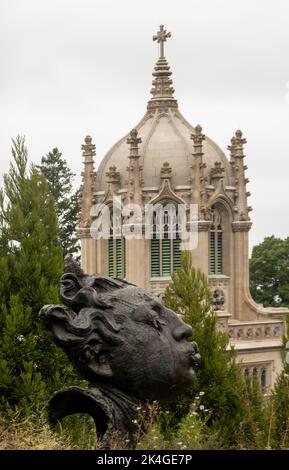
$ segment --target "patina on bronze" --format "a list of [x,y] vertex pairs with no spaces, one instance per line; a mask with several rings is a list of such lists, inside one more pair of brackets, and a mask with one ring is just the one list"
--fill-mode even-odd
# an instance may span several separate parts
[[139,409],[145,409],[147,403],[156,400],[162,403],[175,399],[177,395],[191,385],[195,376],[194,367],[201,361],[196,343],[187,341],[192,335],[192,328],[184,323],[179,316],[165,307],[154,297],[146,291],[120,279],[110,278],[103,275],[85,275],[78,264],[70,259],[66,264],[65,274],[61,277],[61,296],[63,303],[76,313],[73,317],[63,305],[50,305],[42,307],[40,314],[55,343],[64,349],[72,363],[82,377],[89,381],[90,385],[86,388],[75,386],[54,393],[49,403],[49,414],[51,422],[55,423],[71,413],[89,413],[95,422],[98,435],[104,448],[108,448],[112,433],[118,433],[129,443],[128,447],[134,447]]

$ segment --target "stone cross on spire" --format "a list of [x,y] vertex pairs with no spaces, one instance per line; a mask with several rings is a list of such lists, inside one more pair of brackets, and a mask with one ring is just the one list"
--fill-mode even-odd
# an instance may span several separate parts
[[167,61],[164,56],[164,43],[167,39],[171,37],[171,33],[164,29],[164,25],[160,25],[160,28],[156,35],[153,36],[153,41],[157,41],[160,45],[160,55],[155,66],[153,74],[153,87],[151,91],[152,95],[153,95],[151,99],[148,103],[148,110],[152,111],[171,108],[177,108],[178,106],[177,102],[173,96],[174,90],[172,85],[172,81],[170,77],[172,73],[169,66]]
[[157,34],[153,36],[153,41],[157,41],[160,45],[160,57],[163,58],[164,56],[164,43],[167,39],[171,37],[171,33],[166,31],[164,28],[164,25],[160,25],[160,29],[157,33]]

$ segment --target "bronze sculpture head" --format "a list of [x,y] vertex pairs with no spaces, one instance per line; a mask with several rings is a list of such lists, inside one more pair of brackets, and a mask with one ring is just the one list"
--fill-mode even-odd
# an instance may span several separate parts
[[[78,266],[70,263],[68,270],[61,279],[61,297],[64,303],[76,313],[73,317],[62,305],[52,305],[43,307],[40,312],[41,317],[56,343],[63,348],[81,376],[90,382],[89,390],[73,387],[56,393],[50,403],[50,410],[55,419],[75,411],[75,404],[67,408],[68,397],[76,393],[75,400],[79,400],[80,391],[89,391],[90,399],[93,394],[95,403],[104,400],[113,393],[125,401],[129,400],[133,404],[156,400],[163,402],[172,400],[193,382],[195,375],[193,367],[199,363],[200,359],[196,343],[188,341],[192,334],[192,329],[173,312],[165,307],[155,298],[144,290],[122,280],[99,275],[85,275]],[[101,400],[95,394],[96,389],[98,396],[101,389]],[[90,403],[88,412],[93,415]],[[95,420],[99,419],[99,413],[95,414]],[[132,432],[124,426],[128,434]],[[122,429],[122,425],[113,424]],[[62,405],[66,410],[60,410]]]

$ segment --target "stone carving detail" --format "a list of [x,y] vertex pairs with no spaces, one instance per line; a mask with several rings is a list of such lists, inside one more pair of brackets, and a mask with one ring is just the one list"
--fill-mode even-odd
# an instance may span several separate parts
[[281,323],[276,325],[275,323],[269,324],[263,324],[259,325],[250,323],[247,324],[237,325],[230,325],[229,331],[229,335],[230,339],[235,340],[243,340],[247,341],[252,340],[257,340],[266,338],[267,339],[282,339],[282,328]]
[[170,162],[164,162],[161,169],[161,178],[164,179],[171,179],[172,175],[172,169],[169,163]]
[[227,278],[220,279],[215,277],[213,275],[209,277],[209,285],[212,289],[212,287],[221,288],[228,288],[229,283],[229,279]]
[[225,310],[225,295],[223,290],[219,288],[217,288],[213,291],[212,295],[213,301],[213,306],[215,311],[221,311]]
[[86,388],[75,386],[54,393],[49,403],[49,417],[53,424],[67,415],[75,413],[88,413],[93,417],[103,448],[109,448],[112,435],[116,432],[129,442],[128,448],[133,448],[135,444],[135,434],[138,429],[137,422],[139,408],[146,409],[146,404],[154,399],[160,402],[170,401],[192,384],[195,376],[194,367],[201,362],[196,343],[186,341],[192,334],[192,329],[180,319],[178,315],[164,307],[153,295],[125,281],[96,274],[88,275],[84,274],[79,265],[70,258],[66,262],[65,274],[61,278],[61,297],[64,304],[68,306],[75,312],[75,316],[71,315],[63,305],[47,305],[40,310],[40,317],[56,344],[63,348],[69,359],[83,378],[89,381],[90,385]]
[[224,167],[223,167],[221,162],[216,161],[213,168],[211,169],[210,174],[211,180],[211,184],[216,184],[216,183],[219,179],[224,178]]
[[233,232],[244,231],[249,231],[252,225],[252,222],[246,220],[244,221],[235,221],[231,223]]
[[217,321],[217,325],[216,326],[218,331],[224,332],[228,331],[227,330],[226,322],[222,321]]
[[81,239],[87,238],[91,238],[91,236],[90,229],[88,228],[78,228],[77,233],[78,238]]
[[110,166],[108,171],[106,173],[107,178],[107,182],[111,184],[118,184],[120,181],[120,174],[117,170],[116,166],[114,165],[115,166]]

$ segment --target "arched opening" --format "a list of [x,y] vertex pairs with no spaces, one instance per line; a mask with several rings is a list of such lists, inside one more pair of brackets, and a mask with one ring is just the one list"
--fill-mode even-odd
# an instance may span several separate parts
[[218,275],[223,274],[227,276],[231,276],[230,268],[231,264],[232,250],[231,241],[232,243],[231,232],[231,222],[230,209],[222,201],[218,201],[211,206],[212,220],[210,227],[209,238],[209,274],[214,275]]
[[261,386],[264,390],[265,387],[266,389],[267,383],[266,369],[262,368],[261,373]]

